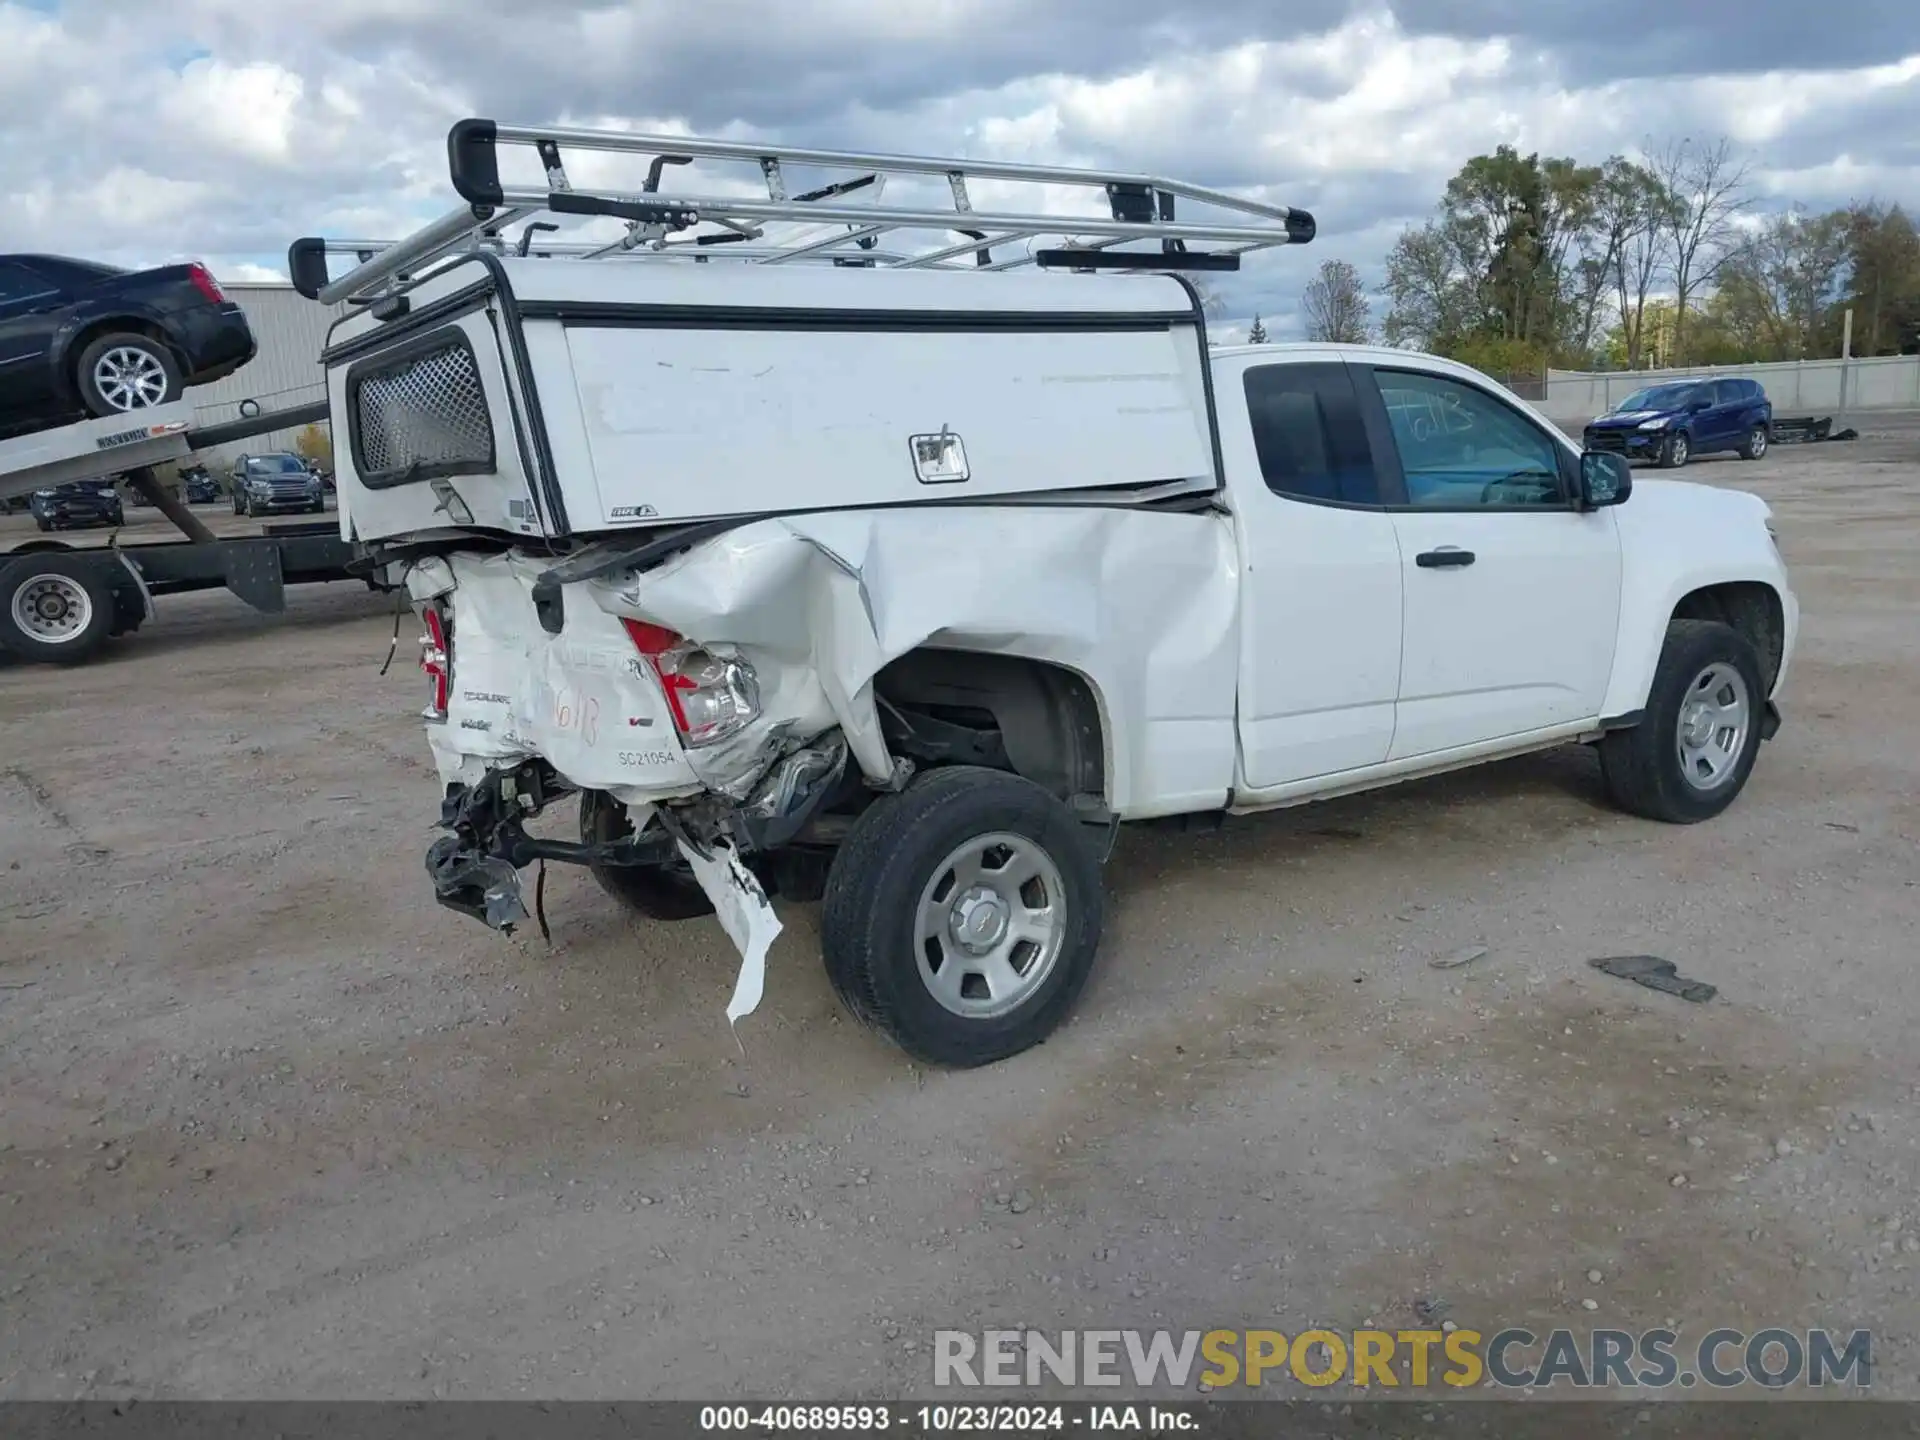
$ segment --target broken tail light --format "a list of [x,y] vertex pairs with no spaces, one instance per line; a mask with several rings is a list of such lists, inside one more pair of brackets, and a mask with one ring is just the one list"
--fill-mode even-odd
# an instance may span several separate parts
[[669,629],[643,621],[624,618],[621,622],[633,643],[659,678],[673,723],[685,744],[693,748],[713,744],[739,732],[758,716],[760,708],[757,680],[751,668],[743,662],[718,657]]
[[431,722],[443,722],[447,719],[450,695],[451,649],[451,618],[440,601],[431,599],[420,608],[427,633],[420,638],[420,668],[429,678],[432,687],[430,705],[422,711],[422,717]]

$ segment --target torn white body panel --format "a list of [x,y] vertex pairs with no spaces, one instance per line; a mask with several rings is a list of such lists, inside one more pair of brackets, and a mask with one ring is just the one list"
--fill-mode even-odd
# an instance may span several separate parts
[[[837,725],[863,773],[882,783],[894,768],[881,737],[871,682],[886,663],[921,647],[1020,656],[1062,665],[1087,679],[1101,705],[1109,808],[1128,819],[1223,806],[1234,777],[1239,568],[1230,517],[1071,507],[981,508],[847,512],[759,521],[703,543],[653,570],[563,586],[563,634],[550,637],[535,619],[531,585],[550,561],[540,556],[455,554],[416,566],[408,579],[416,599],[435,593],[449,575],[455,640],[448,722],[430,728],[443,779],[471,778],[478,768],[541,755],[573,784],[609,790],[628,803],[674,798],[704,789],[741,801],[779,757]],[[621,618],[657,625],[750,665],[759,683],[760,715],[737,734],[698,750],[679,747],[659,681],[638,660]]]
[[725,1014],[731,1024],[755,1011],[763,995],[766,955],[783,928],[759,883],[731,847],[720,845],[710,856],[681,840],[677,845],[701,887],[714,906],[717,919],[743,959]]
[[1026,657],[1058,664],[1083,675],[1102,704],[1109,806],[1124,817],[1172,813],[1224,804],[1233,777],[1239,570],[1229,517],[1063,507],[842,512],[757,522],[706,543],[658,569],[592,587],[597,601],[616,613],[646,618],[707,644],[730,643],[797,701],[815,702],[780,713],[769,703],[763,726],[792,721],[795,736],[837,722],[867,777],[884,782],[893,767],[881,738],[871,682],[885,664],[919,648],[934,648]]
[[417,601],[438,597],[451,608],[454,662],[449,680],[446,719],[427,728],[442,783],[471,783],[487,769],[541,756],[577,786],[608,791],[626,802],[697,792],[702,787],[677,739],[662,692],[613,614],[581,604],[561,636],[549,635],[538,623],[531,600],[532,581],[552,562],[530,556],[459,553],[418,563],[408,573],[409,591]]

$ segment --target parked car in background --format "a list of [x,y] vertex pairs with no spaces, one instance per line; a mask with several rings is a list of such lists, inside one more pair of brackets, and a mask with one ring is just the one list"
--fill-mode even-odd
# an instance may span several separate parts
[[257,515],[294,512],[324,513],[325,491],[300,457],[289,452],[273,452],[264,455],[240,456],[234,463],[232,474],[232,495],[235,514]]
[[217,502],[220,493],[218,484],[204,466],[194,465],[183,468],[180,473],[182,496],[188,504],[207,504]]
[[121,498],[110,480],[88,480],[37,490],[31,495],[29,507],[39,529],[44,532],[57,530],[103,526],[119,527],[125,523]]
[[133,271],[77,259],[30,254],[0,254],[0,436],[51,428],[91,416],[102,417],[175,401],[186,387],[222,379],[254,358],[258,345],[241,307],[229,300],[204,266],[194,262]]
[[1749,379],[1713,378],[1672,382],[1642,389],[1627,397],[1613,411],[1592,421],[1584,431],[1585,448],[1623,453],[1631,460],[1650,460],[1668,468],[1683,466],[1695,455],[1731,451],[1746,459],[1760,459],[1769,446],[1773,416],[1770,402],[1759,383]]

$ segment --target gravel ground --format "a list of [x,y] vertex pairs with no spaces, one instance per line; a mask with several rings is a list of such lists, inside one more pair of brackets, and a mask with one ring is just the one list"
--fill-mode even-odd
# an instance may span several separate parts
[[[1877,1391],[1920,1397],[1920,1056],[1913,937],[1920,924],[1920,775],[1910,718],[1920,681],[1920,433],[1696,466],[1692,478],[1755,488],[1774,502],[1806,616],[1780,732],[1737,807],[1705,827],[1659,828],[1606,810],[1590,753],[1573,749],[1194,835],[1127,834],[1110,869],[1114,904],[1103,960],[1073,1022],[1044,1048],[981,1073],[924,1073],[839,1013],[817,960],[815,912],[791,909],[761,1010],[733,1038],[722,1017],[735,962],[716,925],[643,926],[571,871],[549,875],[553,940],[500,938],[433,905],[420,862],[437,804],[409,665],[383,676],[390,602],[343,585],[304,592],[274,621],[217,594],[164,601],[160,621],[85,670],[0,672],[0,1396],[930,1396],[930,1332],[950,1326],[1415,1326],[1420,1302],[1466,1327],[1874,1327]],[[1658,953],[1721,990],[1706,1006],[1653,994],[1591,971],[1589,956]],[[1457,970],[1428,963],[1468,945],[1488,954]]]

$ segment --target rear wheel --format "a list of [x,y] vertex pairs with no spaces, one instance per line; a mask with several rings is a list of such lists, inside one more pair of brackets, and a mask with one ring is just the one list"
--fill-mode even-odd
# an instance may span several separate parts
[[92,657],[109,638],[114,617],[113,595],[99,563],[87,556],[49,551],[22,557],[0,568],[0,644],[26,660],[57,664],[78,664]]
[[1751,461],[1760,459],[1766,454],[1769,444],[1769,437],[1766,427],[1762,424],[1756,424],[1750,428],[1739,452],[1740,458]]
[[1598,748],[1609,795],[1618,807],[1644,818],[1682,825],[1712,818],[1728,808],[1743,789],[1757,757],[1766,695],[1758,657],[1744,635],[1717,621],[1672,620],[1639,724],[1607,736]]
[[1687,464],[1691,453],[1690,438],[1685,431],[1676,430],[1668,435],[1661,449],[1659,462],[1662,468],[1680,468]]
[[146,336],[132,333],[112,333],[96,339],[83,350],[75,370],[79,391],[91,414],[101,417],[134,411],[178,400],[183,390],[183,379],[177,362],[165,345]]
[[1099,864],[1082,824],[1058,799],[1021,777],[980,767],[950,767],[933,772],[901,794],[880,800],[864,812],[832,863],[821,920],[822,955],[836,992],[852,1012],[923,1062],[965,1068],[1008,1058],[1045,1040],[1064,1019],[1089,975],[1102,932],[1103,900]]
[[[671,922],[696,918],[713,913],[712,904],[685,863],[655,866],[589,865],[590,873],[605,891],[637,913],[654,920]],[[610,843],[630,836],[634,830],[622,804],[603,791],[583,790],[580,805],[580,832],[583,843]]]

